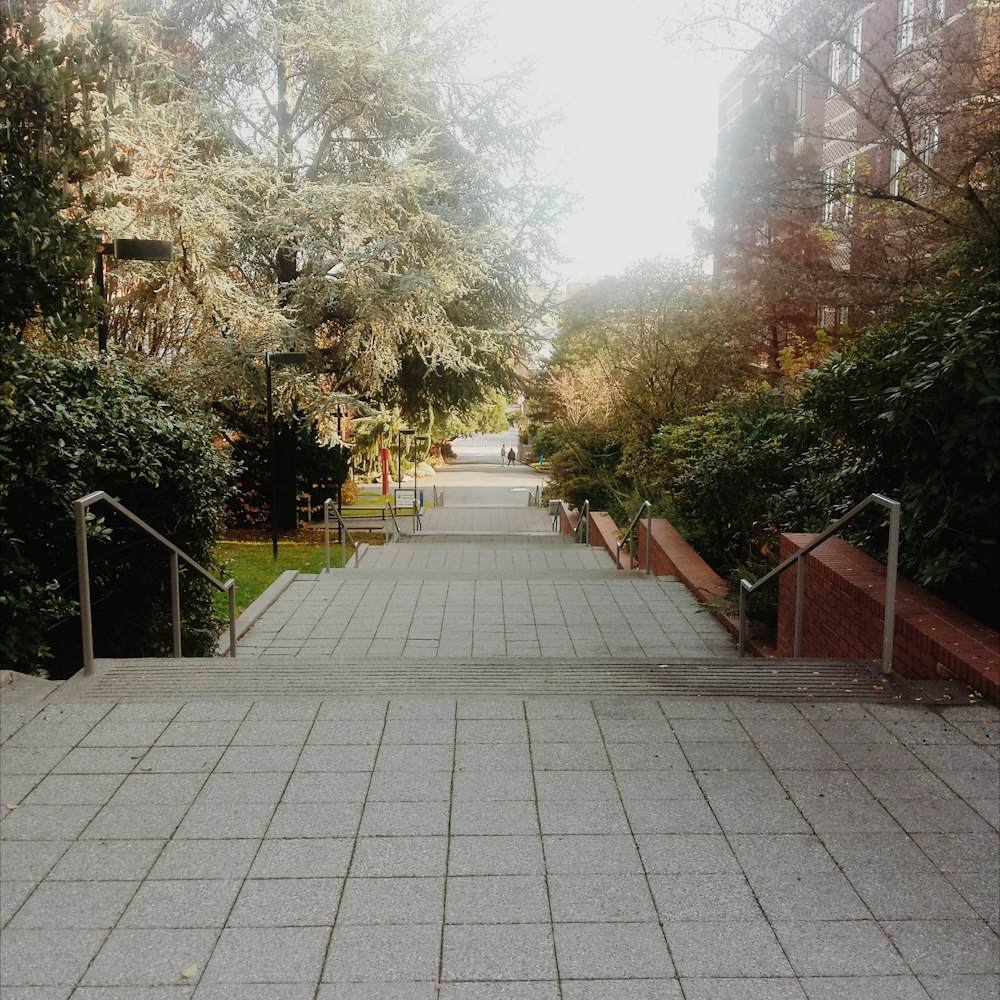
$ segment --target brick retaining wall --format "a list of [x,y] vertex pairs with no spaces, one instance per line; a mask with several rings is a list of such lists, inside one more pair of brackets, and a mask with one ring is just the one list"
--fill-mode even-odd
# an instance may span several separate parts
[[593,547],[604,548],[614,560],[618,542],[618,529],[613,519],[607,512],[599,511],[591,511],[589,516],[590,520],[589,527],[589,544]]
[[[801,652],[803,656],[879,659],[881,655],[885,584],[885,566],[840,539],[830,538],[806,557],[805,585]],[[953,677],[968,683],[995,701],[1000,700],[1000,635],[902,577],[897,584],[893,670],[903,676],[918,678]],[[793,655],[796,573],[793,565],[780,577],[777,653],[782,656]],[[816,537],[809,534],[783,534],[781,538],[782,561]]]
[[[681,536],[667,519],[652,519],[652,537],[653,541],[651,565],[652,573],[659,576],[677,576],[701,602],[719,599],[727,594],[728,588],[726,583]],[[646,521],[639,521],[639,541],[637,550],[640,561],[645,559],[647,526]]]

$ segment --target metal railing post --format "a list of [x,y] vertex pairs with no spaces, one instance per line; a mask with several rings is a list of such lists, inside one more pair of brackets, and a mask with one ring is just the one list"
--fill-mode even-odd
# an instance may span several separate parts
[[646,568],[645,570],[647,575],[651,575],[652,549],[652,522],[651,503],[647,508],[647,524],[646,528],[647,532],[646,545]]
[[890,519],[886,574],[886,583],[881,670],[883,674],[891,674],[894,639],[895,607],[898,561],[900,515],[900,504],[896,501],[890,501],[889,513]]
[[91,600],[86,529],[87,498],[83,498],[75,502],[75,512],[81,623],[82,640],[83,672],[86,677],[94,674],[94,657]]
[[738,655],[742,658],[745,654],[746,612],[746,598],[750,585],[747,580],[741,578],[739,586],[740,591],[739,598],[739,621],[738,644]]
[[801,656],[804,607],[805,557],[847,523],[873,503],[883,506],[889,511],[889,537],[886,564],[885,605],[881,662],[881,673],[891,673],[893,652],[901,511],[901,503],[879,494],[870,494],[801,548],[752,584],[741,579],[739,642],[742,656],[745,627],[745,598],[773,578],[779,576],[794,563],[796,567],[796,600],[793,654],[796,658]]
[[330,560],[330,541],[329,518],[329,508],[330,500],[326,499],[323,505],[324,537],[325,565],[325,573],[329,573],[331,569]]
[[796,563],[796,600],[793,654],[797,659],[801,654],[801,645],[805,574],[805,556],[801,554]]
[[175,658],[182,658],[180,603],[179,568],[179,559],[176,552],[170,551],[171,593],[172,618],[173,630],[173,650]]
[[229,623],[230,643],[230,649],[229,653],[230,657],[235,658],[237,654],[236,605],[235,582],[231,581],[232,585],[228,587],[229,609],[230,619]]
[[104,491],[96,491],[74,501],[78,568],[80,591],[83,672],[86,677],[94,673],[93,631],[86,521],[87,512],[93,504],[103,501],[128,520],[135,524],[170,552],[171,600],[174,657],[182,657],[179,572],[180,559],[196,571],[218,591],[229,591],[230,655],[236,657],[236,623],[235,582],[232,578],[222,583],[178,547]]

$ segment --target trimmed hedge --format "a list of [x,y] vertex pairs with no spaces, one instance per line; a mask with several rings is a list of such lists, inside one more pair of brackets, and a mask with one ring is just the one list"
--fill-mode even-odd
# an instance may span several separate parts
[[[212,424],[202,409],[171,391],[168,368],[144,358],[96,359],[72,348],[57,354],[8,341],[0,345],[3,384],[0,390],[0,606],[5,623],[0,638],[0,666],[28,672],[44,666],[53,677],[67,677],[79,668],[81,657],[73,500],[95,490],[105,490],[201,564],[210,568],[232,476],[232,463],[217,444]],[[93,508],[89,531],[96,656],[170,654],[171,642],[168,552],[104,504]],[[220,630],[212,608],[210,584],[181,567],[182,645],[187,656],[211,653]]]

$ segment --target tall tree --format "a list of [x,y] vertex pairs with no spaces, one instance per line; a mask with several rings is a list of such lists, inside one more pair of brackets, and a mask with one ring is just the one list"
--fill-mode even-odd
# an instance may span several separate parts
[[[121,11],[137,46],[133,103],[118,113],[113,128],[134,159],[132,178],[117,185],[122,200],[107,224],[159,226],[173,236],[181,265],[169,280],[126,273],[119,315],[121,340],[139,331],[148,350],[204,344],[213,329],[251,344],[310,350],[326,371],[325,389],[353,393],[412,412],[431,405],[464,405],[511,378],[512,364],[524,347],[519,331],[533,307],[524,290],[549,258],[551,228],[563,196],[534,173],[541,124],[526,120],[517,98],[517,72],[478,85],[463,81],[459,68],[470,37],[468,26],[447,18],[431,0],[324,0],[187,4],[138,0]],[[190,331],[178,346],[177,331]]]
[[43,0],[24,0],[0,6],[0,259],[0,335],[20,340],[28,336],[80,336],[93,317],[93,303],[85,278],[94,267],[95,239],[86,217],[91,202],[84,194],[84,186],[99,168],[100,154],[88,110],[106,85],[100,68],[116,43],[107,23],[95,25],[88,32],[54,41],[46,37]]
[[623,275],[596,283],[567,302],[542,391],[539,415],[554,421],[599,424],[607,438],[621,445],[628,474],[642,487],[650,480],[649,446],[660,427],[687,414],[716,395],[725,386],[741,386],[758,373],[762,351],[761,328],[757,318],[740,303],[714,292],[704,275],[691,266],[663,259],[638,263]]
[[957,0],[823,0],[819,3],[782,0],[746,0],[735,7],[723,0],[705,0],[673,35],[674,41],[729,48],[744,55],[726,100],[747,109],[759,96],[777,95],[786,112],[785,144],[812,165],[800,180],[812,189],[818,227],[830,242],[831,259],[840,270],[850,268],[856,281],[870,274],[895,283],[896,294],[934,270],[942,249],[959,244],[989,258],[1000,246],[1000,202],[996,183],[1000,129],[996,95],[1000,92],[1000,3]]

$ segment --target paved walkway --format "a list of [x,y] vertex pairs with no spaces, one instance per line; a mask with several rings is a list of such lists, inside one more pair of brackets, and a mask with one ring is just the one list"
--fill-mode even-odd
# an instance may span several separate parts
[[905,999],[997,1000],[998,897],[996,711],[985,708],[782,703],[736,699],[369,699],[186,702],[3,706],[2,972],[4,1000],[433,1000],[639,1000]]
[[[0,1000],[997,1000],[1000,985],[999,712],[984,704],[951,707],[820,700],[381,694],[371,656],[367,696],[265,697],[244,683],[241,697],[90,698],[71,685],[26,681],[0,688]],[[650,619],[669,614],[665,583],[566,566],[600,634],[630,635],[641,645],[630,610],[645,603]],[[510,606],[505,584],[480,593],[480,564],[455,581],[477,636],[503,637],[504,661],[527,623]],[[398,597],[398,609],[451,601],[452,582],[432,575]],[[459,633],[377,635],[388,618],[372,615],[362,640],[444,644]],[[225,665],[256,678],[280,661],[264,651]],[[524,610],[536,615],[534,584],[546,581],[523,575],[508,593]],[[337,574],[355,587],[384,585],[366,571]],[[543,597],[553,617],[581,604]],[[289,670],[337,658],[283,658]],[[494,631],[476,631],[478,601]],[[434,543],[412,542],[396,551],[435,551]],[[412,564],[389,582],[408,587]]]
[[[499,438],[457,446],[466,463],[441,470],[436,483],[447,499],[443,508],[426,511],[423,532],[400,542],[368,549],[358,568],[304,579],[293,584],[239,643],[243,655],[349,658],[366,657],[625,657],[662,658],[731,655],[736,651],[732,638],[677,580],[620,572],[607,552],[576,544],[552,532],[548,511],[528,506],[528,495],[545,480],[531,469],[499,465]],[[455,498],[473,499],[469,506],[460,506]]]

